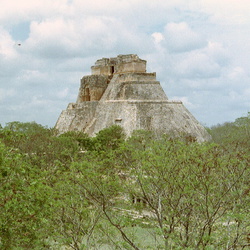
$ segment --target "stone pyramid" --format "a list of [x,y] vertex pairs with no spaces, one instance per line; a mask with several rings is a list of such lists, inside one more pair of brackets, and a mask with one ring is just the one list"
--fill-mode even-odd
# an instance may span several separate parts
[[181,101],[173,101],[169,100],[156,77],[156,73],[146,73],[146,61],[141,59],[135,54],[128,55],[119,55],[114,58],[104,58],[96,61],[95,65],[91,67],[92,74],[82,78],[76,103],[70,103],[66,109],[61,114],[55,126],[59,133],[63,133],[69,131],[83,131],[92,137],[101,130],[115,124],[120,125],[128,136],[135,130],[148,130],[153,131],[159,134],[164,134],[176,135],[183,134],[195,137],[197,141],[201,142],[210,140],[210,136],[205,129],[185,107]]

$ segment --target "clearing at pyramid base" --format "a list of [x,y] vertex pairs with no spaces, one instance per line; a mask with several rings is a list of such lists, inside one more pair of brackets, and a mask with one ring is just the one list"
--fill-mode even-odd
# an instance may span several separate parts
[[70,103],[66,109],[61,114],[55,126],[59,133],[63,133],[69,131],[82,131],[93,137],[100,130],[116,124],[124,128],[125,132],[129,137],[134,130],[148,130],[153,131],[158,134],[167,134],[176,136],[185,134],[196,138],[198,142],[208,141],[211,137],[206,130],[185,107],[181,101],[173,101],[169,100],[156,77],[156,73],[146,73],[146,61],[141,59],[135,54],[128,55],[119,55],[113,58],[104,58],[96,61],[95,65],[91,67],[92,74],[82,78],[76,103]]

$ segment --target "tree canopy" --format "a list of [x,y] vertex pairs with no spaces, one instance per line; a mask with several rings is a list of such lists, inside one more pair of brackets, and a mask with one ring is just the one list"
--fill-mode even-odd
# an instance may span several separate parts
[[93,139],[81,132],[68,132],[57,137],[55,129],[47,128],[35,123],[11,122],[0,129],[0,249],[58,249],[65,246],[74,249],[202,249],[229,249],[244,248],[250,245],[249,209],[250,205],[249,171],[250,152],[249,147],[250,115],[238,119],[234,122],[218,125],[208,129],[213,137],[213,142],[199,143],[182,138],[172,138],[166,135],[159,137],[148,131],[136,131],[127,139],[121,127],[115,126],[102,130]]

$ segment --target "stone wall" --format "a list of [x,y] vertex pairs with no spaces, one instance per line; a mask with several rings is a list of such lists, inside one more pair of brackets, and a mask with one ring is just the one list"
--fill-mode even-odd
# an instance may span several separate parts
[[102,100],[129,100],[133,99],[138,100],[166,100],[168,99],[161,86],[159,81],[156,81],[156,73],[128,73],[126,74],[118,74],[114,75],[107,88],[101,99]]
[[81,79],[81,83],[76,103],[80,104],[79,103],[87,101],[96,101],[100,100],[103,94],[107,87],[109,80],[108,76],[104,75],[92,75],[90,76],[85,76]]
[[89,128],[92,124],[95,116],[96,110],[99,103],[98,101],[90,101],[88,102],[83,102],[80,104],[70,104],[66,110],[62,111],[56,124],[55,128],[59,130],[59,133],[63,133],[69,131],[84,131],[89,130],[90,135],[91,134],[95,133]]

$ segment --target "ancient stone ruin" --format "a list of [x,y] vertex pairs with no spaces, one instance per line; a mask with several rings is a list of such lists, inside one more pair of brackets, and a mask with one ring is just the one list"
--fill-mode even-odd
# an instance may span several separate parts
[[93,137],[100,130],[116,124],[122,126],[125,132],[128,136],[135,130],[148,130],[156,132],[158,134],[167,134],[176,135],[183,134],[191,136],[195,138],[200,142],[209,140],[210,136],[205,129],[184,106],[181,101],[172,101],[168,99],[161,86],[159,81],[156,80],[156,73],[146,73],[146,61],[141,59],[135,54],[128,55],[119,55],[114,58],[104,58],[96,61],[95,65],[91,67],[92,74],[82,78],[76,103],[70,103],[66,109],[61,114],[55,126],[59,133],[70,131],[82,131]]

